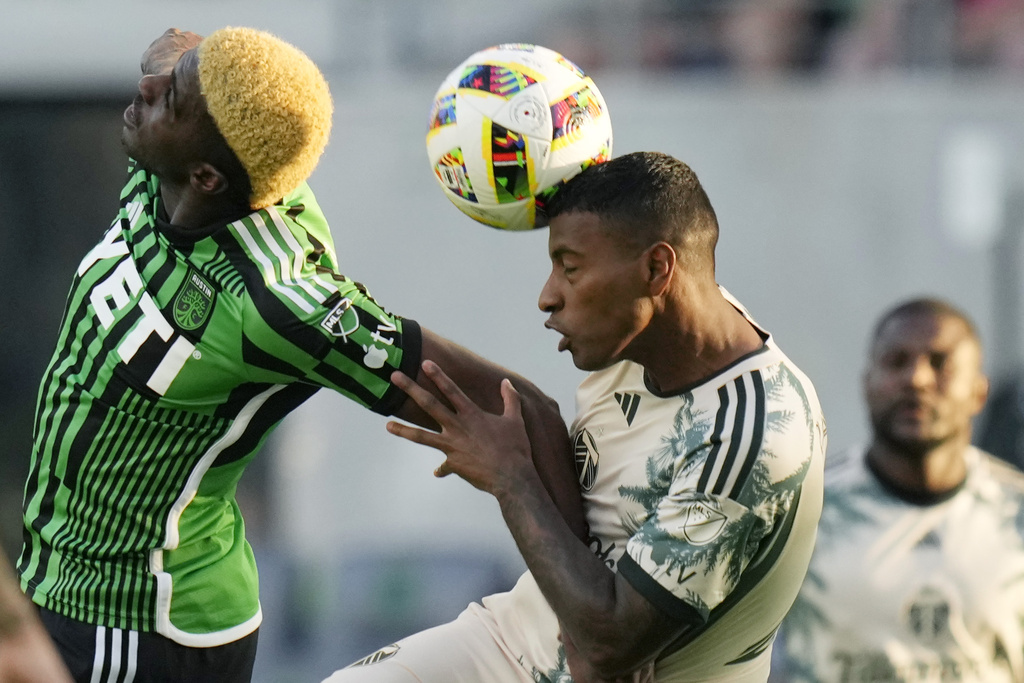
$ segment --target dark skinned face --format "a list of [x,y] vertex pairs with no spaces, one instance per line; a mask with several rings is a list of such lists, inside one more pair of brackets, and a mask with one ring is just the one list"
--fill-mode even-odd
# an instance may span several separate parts
[[923,453],[950,440],[969,435],[972,418],[981,410],[986,396],[987,384],[982,371],[980,346],[963,321],[955,317],[920,314],[895,318],[885,325],[874,345],[864,380],[864,388],[871,421],[877,438],[908,452]]
[[648,290],[643,279],[642,258],[619,244],[601,227],[600,218],[593,213],[568,213],[552,218],[549,230],[549,251],[552,269],[539,297],[538,306],[549,315],[546,326],[560,333],[559,351],[569,350],[578,369],[590,371],[604,368],[622,359],[624,353],[649,322],[650,312],[642,305]]
[[124,150],[144,167],[165,181],[186,182],[190,164],[198,159],[205,126],[212,125],[200,90],[197,53],[193,48],[182,55],[170,74],[144,76],[139,82],[138,94],[124,113],[124,125],[121,138]]

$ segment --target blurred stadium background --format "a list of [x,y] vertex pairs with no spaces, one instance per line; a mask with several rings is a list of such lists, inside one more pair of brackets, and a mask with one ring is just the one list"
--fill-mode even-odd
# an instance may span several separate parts
[[[595,77],[612,111],[616,154],[649,148],[671,153],[695,167],[722,221],[718,276],[816,382],[828,418],[831,448],[842,448],[866,436],[859,384],[869,324],[892,302],[920,293],[944,296],[972,313],[986,342],[989,374],[1012,390],[1021,362],[1021,233],[1024,209],[1024,0],[521,0],[509,4],[474,0],[167,0],[159,3],[116,0],[0,0],[0,198],[5,225],[0,231],[0,527],[10,558],[17,553],[19,509],[37,383],[49,354],[73,268],[114,217],[125,164],[119,141],[122,111],[133,96],[141,51],[169,25],[204,33],[229,24],[268,29],[302,48],[323,67],[336,100],[333,140],[311,182],[331,222],[344,270],[392,309],[534,379],[573,416],[573,390],[582,376],[556,349],[534,302],[547,272],[546,234],[505,234],[474,224],[446,202],[427,169],[423,140],[432,93],[449,70],[475,50],[502,42],[535,42],[560,51]],[[439,456],[385,435],[383,420],[323,391],[286,422],[244,480],[241,500],[260,565],[265,618],[255,681],[311,681],[404,634],[450,619],[470,600],[510,585],[523,567],[493,501],[459,481],[431,478]],[[1010,391],[1004,421],[993,429],[1006,444],[1016,438],[1020,404]]]

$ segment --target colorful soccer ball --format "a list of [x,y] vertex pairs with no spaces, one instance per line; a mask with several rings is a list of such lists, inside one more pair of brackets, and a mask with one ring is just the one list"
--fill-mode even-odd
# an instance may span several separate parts
[[481,223],[504,230],[526,230],[547,226],[545,203],[561,184],[592,164],[609,160],[612,148],[612,130],[607,106],[595,83],[581,69],[554,50],[528,44],[506,44],[476,52],[451,72],[437,91],[431,111],[426,142],[430,165],[444,193],[460,210]]

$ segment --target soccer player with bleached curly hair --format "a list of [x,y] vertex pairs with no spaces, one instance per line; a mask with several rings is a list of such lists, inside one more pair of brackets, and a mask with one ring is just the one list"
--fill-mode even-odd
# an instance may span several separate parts
[[22,589],[30,596],[76,681],[213,681],[228,683],[250,681],[261,619],[256,567],[235,496],[235,485],[276,424],[322,387],[333,389],[375,412],[434,427],[433,421],[391,383],[396,369],[416,376],[422,360],[436,361],[493,410],[501,410],[498,386],[511,375],[523,394],[539,469],[551,495],[578,534],[584,528],[568,434],[556,404],[528,382],[384,308],[338,269],[351,254],[338,255],[326,220],[306,182],[328,143],[334,109],[328,84],[316,65],[300,50],[268,33],[250,28],[224,28],[205,37],[169,29],[144,52],[138,93],[125,112],[122,144],[131,159],[118,215],[77,268],[52,358],[42,378],[24,507],[24,547],[18,563]]

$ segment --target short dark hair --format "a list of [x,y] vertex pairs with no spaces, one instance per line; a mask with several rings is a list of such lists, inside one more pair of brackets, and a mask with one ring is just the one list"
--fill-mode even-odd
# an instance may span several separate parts
[[719,232],[717,218],[706,193],[693,170],[686,164],[667,154],[655,152],[635,152],[589,167],[570,180],[554,194],[547,207],[549,219],[562,214],[577,212],[597,214],[610,231],[640,251],[659,241],[665,241],[690,258],[706,259],[713,271],[715,249]]
[[956,319],[962,322],[967,329],[970,336],[980,345],[980,336],[975,325],[968,315],[958,308],[947,301],[938,298],[928,297],[921,297],[904,301],[892,307],[880,317],[874,328],[871,338],[871,347],[873,351],[885,327],[893,320],[925,315],[937,318],[943,317]]

